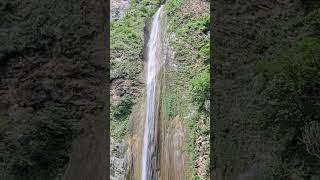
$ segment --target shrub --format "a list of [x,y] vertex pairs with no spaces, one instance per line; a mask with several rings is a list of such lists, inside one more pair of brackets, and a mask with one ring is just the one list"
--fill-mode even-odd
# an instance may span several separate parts
[[112,119],[116,121],[124,121],[128,117],[131,112],[133,103],[132,99],[133,98],[128,95],[127,94],[123,96],[118,103],[113,106],[112,105],[111,111]]
[[51,104],[35,114],[24,124],[22,129],[16,132],[11,132],[8,136],[6,147],[1,155],[6,154],[7,157],[10,157],[10,165],[12,162],[12,173],[16,175],[18,179],[36,179],[42,177],[50,178],[55,176],[68,161],[68,152],[72,136],[72,132],[71,125],[68,118],[66,116],[66,109],[55,104]]
[[310,13],[306,16],[305,21],[306,23],[314,26],[317,28],[319,28],[320,26],[320,10],[318,9],[316,10],[315,10]]
[[274,59],[268,62],[263,62],[258,64],[257,72],[260,85],[258,88],[258,92],[266,99],[263,103],[264,111],[264,125],[269,126],[279,125],[282,130],[286,130],[288,128],[300,128],[305,124],[313,120],[319,120],[320,116],[320,110],[318,106],[320,93],[319,91],[320,85],[320,41],[312,38],[307,38],[293,44],[289,49],[284,51]]
[[207,43],[205,44],[200,48],[199,47],[198,56],[199,57],[201,58],[205,60],[203,61],[206,63],[208,63],[208,61],[210,53],[210,46],[209,42],[205,42]]
[[123,138],[128,132],[127,133],[128,127],[128,119],[126,119],[126,120],[114,122],[113,120],[111,123],[111,136],[114,138],[119,139],[123,139]]
[[199,17],[194,20],[190,21],[187,25],[188,29],[190,30],[194,30],[194,31],[196,30],[205,31],[209,30],[210,18],[211,17],[207,14],[204,15]]
[[166,4],[165,8],[168,13],[168,15],[172,15],[177,9],[181,4],[183,2],[180,0],[169,0],[171,1],[167,1]]
[[207,69],[199,74],[192,80],[191,81],[190,86],[190,90],[193,101],[194,100],[201,106],[203,106],[205,100],[208,99],[209,99],[210,91],[210,75]]

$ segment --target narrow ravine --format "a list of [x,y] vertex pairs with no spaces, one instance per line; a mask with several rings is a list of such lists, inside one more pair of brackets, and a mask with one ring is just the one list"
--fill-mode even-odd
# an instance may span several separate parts
[[156,113],[155,109],[156,91],[157,77],[158,71],[160,67],[156,66],[163,64],[158,62],[162,61],[161,60],[160,49],[161,49],[160,44],[161,39],[160,32],[161,28],[160,23],[160,16],[163,8],[163,4],[157,11],[153,18],[151,27],[150,38],[148,42],[147,54],[148,56],[147,63],[147,92],[146,109],[146,113],[144,129],[143,140],[142,154],[141,169],[141,180],[146,180],[153,179],[154,175],[152,163],[152,157],[154,142],[153,144],[155,125],[155,113]]
[[[113,22],[113,47],[118,51],[114,51],[113,70],[113,114],[112,129],[114,142],[113,155],[113,180],[182,180],[207,179],[206,158],[208,147],[198,151],[198,146],[204,147],[207,136],[196,144],[198,136],[205,137],[208,131],[206,127],[199,130],[198,122],[208,121],[207,111],[201,108],[204,103],[208,99],[207,95],[208,74],[206,62],[208,58],[208,34],[203,29],[207,29],[209,18],[207,5],[201,0],[194,2],[190,5],[191,0],[168,0],[161,6],[161,2],[157,0],[142,0],[138,2],[132,1],[124,16]],[[190,45],[195,42],[200,49],[190,49]]]

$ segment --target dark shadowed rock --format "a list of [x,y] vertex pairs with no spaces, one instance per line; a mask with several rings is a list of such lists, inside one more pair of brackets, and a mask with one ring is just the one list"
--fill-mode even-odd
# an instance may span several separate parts
[[[100,179],[106,179],[107,168],[106,111],[106,105],[105,100],[107,96],[106,85],[107,65],[105,37],[106,2],[102,0],[87,1],[81,0],[64,1],[60,0],[54,1],[45,0],[41,1],[33,0],[25,1],[14,0],[10,1],[1,1],[0,6],[0,63],[0,127],[8,120],[8,126],[0,131],[0,146],[5,145],[0,154],[0,164],[9,167],[1,174],[7,174],[6,179],[43,180],[56,179],[77,180]],[[9,161],[3,161],[3,157],[9,157]]]

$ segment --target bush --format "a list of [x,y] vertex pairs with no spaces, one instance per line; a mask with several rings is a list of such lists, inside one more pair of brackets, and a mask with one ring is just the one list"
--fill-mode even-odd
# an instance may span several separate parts
[[311,25],[317,28],[317,29],[320,28],[320,10],[318,9],[316,10],[315,10],[310,13],[306,16],[305,21],[306,23]]
[[320,102],[320,90],[320,41],[312,38],[307,38],[293,44],[290,48],[271,61],[259,63],[257,70],[259,82],[258,92],[266,99],[263,103],[264,111],[264,125],[269,126],[275,126],[279,125],[282,130],[286,130],[288,128],[299,128],[313,120],[319,120],[320,116],[320,110],[318,106]]
[[133,98],[128,95],[124,95],[118,103],[111,107],[111,111],[112,119],[116,121],[123,121],[127,119],[131,112],[133,103],[132,99]]
[[167,1],[166,4],[165,8],[168,13],[168,15],[172,15],[177,9],[181,4],[183,2],[180,0],[169,0],[171,1]]
[[189,90],[190,89],[192,99],[196,101],[202,108],[206,99],[209,99],[210,91],[210,75],[207,69],[199,74],[192,80],[191,81],[190,86]]
[[207,14],[204,15],[199,17],[194,20],[189,22],[187,25],[188,29],[192,31],[194,31],[199,30],[204,32],[209,30],[210,18],[211,17]]
[[127,133],[129,119],[129,115],[131,114],[133,103],[132,97],[126,94],[120,99],[120,101],[119,102],[111,106],[111,134],[113,138],[120,139],[124,137]]
[[17,10],[18,3],[15,1],[7,0],[4,0],[0,1],[0,22],[3,23],[7,21],[10,21],[10,15],[11,17],[13,13],[14,14]]
[[114,122],[115,121],[111,122],[111,134],[112,138],[121,139],[122,141],[124,137],[128,132],[127,133],[128,129],[128,119],[126,119],[126,120]]
[[71,124],[65,114],[66,113],[66,109],[53,104],[46,106],[46,107],[32,116],[31,119],[24,121],[23,127],[18,130],[8,133],[5,140],[6,144],[1,153],[1,159],[4,158],[10,159],[10,166],[12,163],[11,172],[19,179],[36,179],[45,177],[48,178],[55,177],[68,161],[68,153],[72,136]]

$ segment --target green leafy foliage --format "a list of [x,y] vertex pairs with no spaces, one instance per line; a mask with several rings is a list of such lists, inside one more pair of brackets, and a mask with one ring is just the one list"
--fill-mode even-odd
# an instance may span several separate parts
[[258,65],[258,73],[263,83],[259,91],[267,97],[267,102],[265,102],[267,106],[265,113],[266,117],[265,125],[267,126],[271,123],[274,125],[279,125],[284,129],[290,127],[296,128],[301,127],[306,123],[312,120],[320,120],[319,102],[320,104],[319,98],[320,94],[319,90],[320,86],[320,41],[316,39],[306,38],[296,43],[282,54],[274,60],[267,63],[263,62]]
[[[163,102],[162,108],[165,119],[171,120],[176,116],[183,117],[183,122],[186,129],[186,151],[191,160],[189,165],[191,171],[187,176],[192,179],[200,179],[196,171],[196,162],[199,157],[197,149],[197,139],[201,136],[201,141],[208,142],[209,138],[209,117],[207,112],[203,110],[205,100],[209,100],[209,90],[210,84],[209,79],[209,51],[210,47],[209,32],[209,9],[196,12],[192,11],[188,8],[190,1],[178,0],[167,0],[165,6],[165,11],[167,15],[168,25],[168,31],[170,35],[169,42],[175,53],[173,63],[177,65],[176,69],[167,68],[166,73],[166,85],[165,92],[161,98]],[[209,145],[203,145],[206,154],[209,150]]]
[[205,100],[208,99],[209,99],[210,91],[210,75],[208,70],[204,71],[199,74],[191,81],[190,86],[191,97],[201,106],[203,106]]
[[172,15],[177,9],[178,8],[179,8],[182,2],[182,0],[169,0],[171,1],[167,1],[166,4],[165,8],[167,13],[169,14],[167,15]]
[[[126,80],[128,79],[133,82],[134,86],[138,84],[138,78],[143,69],[143,61],[144,33],[144,29],[147,21],[150,20],[155,11],[159,1],[157,0],[134,0],[130,2],[130,7],[126,11],[124,16],[117,20],[111,20],[110,25],[111,65],[111,80],[118,79]],[[124,137],[128,130],[128,122],[132,109],[134,96],[127,92],[116,102],[111,102],[111,134],[113,138],[120,139]]]
[[[111,79],[116,78],[136,79],[143,69],[143,63],[142,59],[144,43],[144,33],[145,21],[152,16],[156,9],[157,0],[153,0],[151,1],[143,0],[138,2],[134,1],[131,2],[130,7],[126,11],[124,16],[118,20],[112,20],[110,23],[110,34],[111,56]],[[116,61],[114,60],[120,57],[122,58]]]
[[[209,20],[210,18],[209,13],[204,13],[197,16],[191,16],[187,14],[179,14],[178,16],[174,16],[170,18],[169,25],[169,30],[175,33],[176,39],[172,42],[172,46],[176,49],[177,55],[177,60],[188,63],[192,63],[197,62],[204,63],[208,64],[208,61],[210,53],[210,41],[208,32],[209,28]],[[189,45],[192,44],[192,46]]]
[[150,17],[155,11],[154,2],[153,2],[148,6],[146,5],[147,1],[144,0],[136,4],[133,0],[130,8],[126,12],[123,18],[116,21],[111,21],[110,44],[112,49],[116,50],[117,49],[126,51],[127,55],[127,58],[134,59],[138,59],[139,53],[142,51],[144,38],[143,35],[143,30],[145,23],[146,17]]
[[168,125],[169,120],[172,119],[177,112],[176,113],[177,101],[178,101],[177,94],[175,92],[171,91],[170,92],[164,91],[166,92],[161,92],[163,93],[160,99],[162,104],[161,104],[163,115],[163,117],[162,118],[165,123],[168,123],[165,125]]
[[112,137],[120,139],[124,137],[126,134],[128,129],[128,125],[129,117],[131,113],[133,104],[133,98],[129,95],[125,94],[118,102],[114,102],[111,107],[111,133]]
[[111,107],[111,116],[113,120],[118,121],[123,121],[130,115],[132,108],[133,103],[132,99],[133,98],[128,95],[127,94],[123,96],[119,102]]
[[[23,128],[16,129],[13,131],[19,131],[19,134],[12,131],[7,132],[5,136],[4,142],[7,146],[1,146],[2,150],[0,154],[1,155],[0,159],[5,163],[12,164],[11,171],[18,179],[37,179],[40,177],[46,177],[48,178],[55,177],[63,167],[68,160],[68,151],[72,136],[71,122],[66,116],[66,109],[55,104],[50,104],[40,111],[31,116],[25,116],[25,118],[30,118],[23,124]],[[22,126],[18,125],[17,128]]]
[[7,0],[4,0],[0,1],[0,22],[2,23],[6,21],[10,21],[11,20],[10,17],[16,11],[18,4],[16,1]]
[[317,9],[313,11],[306,16],[305,21],[308,24],[315,26],[317,28],[319,28],[320,26],[320,10],[318,9]]
[[129,124],[128,120],[128,116],[127,119],[126,119],[122,121],[116,121],[118,122],[112,121],[111,124],[111,134],[112,138],[116,138],[115,139],[119,140],[125,137],[127,133],[128,129],[128,124]]
[[193,31],[199,31],[197,30],[203,31],[208,30],[210,21],[210,17],[206,14],[201,16],[197,18],[195,19],[197,20],[193,20],[187,23],[186,26],[188,30]]
[[[267,170],[268,178],[277,179],[279,178],[284,179],[306,179],[308,175],[313,171],[312,168],[316,162],[314,157],[310,158],[314,148],[318,146],[316,141],[312,142],[308,140],[318,136],[314,134],[313,128],[307,127],[311,122],[320,122],[320,112],[319,108],[320,100],[320,94],[319,90],[320,86],[320,43],[319,39],[313,38],[305,38],[292,44],[290,48],[284,50],[270,61],[258,63],[257,68],[257,75],[256,84],[257,92],[264,97],[260,102],[261,110],[258,121],[264,132],[267,133],[271,141],[281,143],[282,140],[287,144],[285,147],[271,163]],[[308,157],[309,161],[305,161]]]

